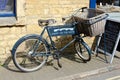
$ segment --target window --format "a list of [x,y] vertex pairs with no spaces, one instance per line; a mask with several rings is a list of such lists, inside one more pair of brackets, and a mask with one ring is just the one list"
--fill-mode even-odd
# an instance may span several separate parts
[[120,6],[120,0],[98,0],[96,1],[97,5],[100,5],[100,3],[105,6],[107,4],[112,5],[112,4],[116,6]]
[[90,0],[90,2],[89,7],[92,8],[96,8],[96,0]]
[[19,25],[25,25],[26,24],[25,9],[25,0],[0,0],[0,27],[8,26]]
[[0,17],[4,17],[15,16],[15,0],[0,0]]
[[115,0],[114,3],[115,6],[120,6],[120,0]]

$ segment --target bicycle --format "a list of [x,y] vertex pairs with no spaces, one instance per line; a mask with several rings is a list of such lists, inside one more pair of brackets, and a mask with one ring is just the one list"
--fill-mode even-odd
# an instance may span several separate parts
[[[59,60],[60,59],[60,55],[63,50],[73,43],[76,51],[79,57],[85,62],[89,61],[91,60],[91,56],[92,52],[88,45],[84,42],[83,38],[87,36],[81,36],[78,32],[76,26],[78,23],[79,22],[74,22],[70,24],[59,25],[53,26],[49,26],[49,24],[56,22],[54,19],[51,19],[47,20],[39,20],[39,24],[40,26],[44,26],[44,28],[41,33],[40,35],[34,34],[32,34],[26,35],[19,39],[14,45],[11,51],[12,55],[12,58],[14,63],[16,67],[22,71],[27,72],[35,71],[41,68],[47,61],[50,56],[52,56],[54,60],[55,58],[57,61],[58,66],[61,68],[62,66]],[[70,35],[72,36],[72,40],[60,49],[57,48],[53,39],[52,38],[52,37],[57,36],[64,36],[62,35],[67,36],[65,35]],[[45,39],[44,40],[43,36],[45,32],[47,32],[50,43]],[[83,10],[85,8],[82,8],[82,12]]]

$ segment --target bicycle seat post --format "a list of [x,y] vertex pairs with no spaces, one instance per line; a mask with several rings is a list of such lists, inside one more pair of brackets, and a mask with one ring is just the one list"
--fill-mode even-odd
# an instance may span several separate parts
[[41,19],[39,20],[38,21],[39,26],[43,26],[41,27],[47,26],[51,24],[53,24],[57,22],[55,19],[52,19],[44,20]]

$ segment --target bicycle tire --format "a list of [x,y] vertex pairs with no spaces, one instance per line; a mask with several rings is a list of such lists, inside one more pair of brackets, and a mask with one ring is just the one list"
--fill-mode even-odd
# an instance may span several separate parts
[[[35,71],[41,68],[46,62],[48,58],[48,55],[47,55],[49,51],[48,45],[46,41],[47,40],[42,39],[39,35],[33,34],[29,35],[27,35],[19,39],[15,44],[12,49],[12,51],[11,51],[13,56],[12,57],[14,63],[16,67],[22,71],[27,72]],[[41,53],[41,54],[39,57],[40,51]],[[44,54],[42,54],[43,51]],[[34,57],[33,55],[34,53]]]
[[76,41],[74,45],[75,46],[75,50],[78,56],[84,61],[90,61],[91,59],[91,51],[87,44],[83,41]]

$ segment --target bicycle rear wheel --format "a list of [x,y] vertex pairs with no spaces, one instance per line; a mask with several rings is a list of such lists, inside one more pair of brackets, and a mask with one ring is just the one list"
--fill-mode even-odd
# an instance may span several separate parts
[[76,41],[74,45],[75,47],[75,49],[79,57],[84,61],[90,61],[91,59],[91,53],[90,49],[86,43],[82,41]]
[[19,39],[14,46],[12,50],[13,58],[12,56],[13,60],[13,61],[16,67],[20,69],[21,71],[28,72],[37,70],[43,66],[46,62],[48,58],[48,55],[47,55],[49,51],[48,47],[47,49],[47,44],[44,40],[39,37],[39,35],[29,35],[25,36]]

